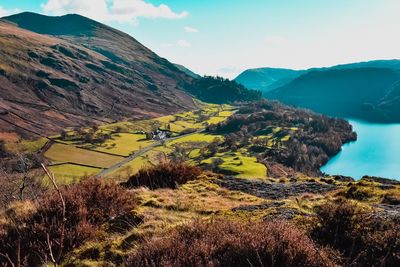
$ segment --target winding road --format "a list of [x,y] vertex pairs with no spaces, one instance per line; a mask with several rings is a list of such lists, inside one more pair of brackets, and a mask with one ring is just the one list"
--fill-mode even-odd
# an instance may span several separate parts
[[196,134],[205,132],[205,129],[202,129],[191,133],[175,137],[167,138],[161,141],[157,141],[157,142],[138,151],[126,158],[122,161],[108,168],[103,170],[95,176],[101,178],[105,177],[108,174],[114,171],[133,160],[141,156],[155,148],[162,145],[163,141],[165,143],[180,139],[188,136]]

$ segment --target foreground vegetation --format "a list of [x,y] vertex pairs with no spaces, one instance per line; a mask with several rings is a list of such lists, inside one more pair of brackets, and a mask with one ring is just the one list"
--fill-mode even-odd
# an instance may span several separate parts
[[[76,266],[106,266],[111,264],[130,266],[399,266],[400,182],[369,177],[356,182],[351,177],[325,176],[317,171],[322,161],[336,153],[343,143],[356,137],[348,123],[266,101],[240,105],[238,111],[229,106],[207,105],[202,110],[138,122],[121,122],[83,129],[68,129],[43,147],[23,144],[29,149],[9,150],[10,143],[0,145],[1,163],[7,167],[0,175],[2,186],[0,193],[0,264],[6,266],[39,266],[45,264]],[[142,151],[141,144],[146,149],[144,153],[102,177],[92,178],[101,171],[129,157],[130,150]],[[147,139],[148,133],[155,127],[160,130],[174,129],[165,140]],[[42,166],[43,162],[50,166],[45,176]]]
[[[388,199],[400,199],[400,185],[393,181],[384,180],[380,182],[367,178],[357,183],[342,182],[338,180],[323,178],[315,179],[314,184],[319,185],[335,183],[336,187],[328,193],[318,194],[308,193],[299,195],[294,194],[280,200],[261,198],[238,191],[232,191],[217,184],[224,176],[202,171],[198,168],[182,163],[165,162],[142,170],[122,186],[109,181],[88,178],[77,184],[44,191],[36,197],[10,203],[0,214],[0,261],[6,266],[37,266],[43,263],[67,264],[82,266],[103,265],[107,263],[131,266],[335,266],[398,266],[400,259],[399,213],[386,213],[379,205],[388,205]],[[348,193],[355,187],[362,191],[370,191],[370,198],[356,198]],[[296,211],[294,217],[285,219],[277,214]],[[279,180],[271,181],[267,184],[281,184]]]

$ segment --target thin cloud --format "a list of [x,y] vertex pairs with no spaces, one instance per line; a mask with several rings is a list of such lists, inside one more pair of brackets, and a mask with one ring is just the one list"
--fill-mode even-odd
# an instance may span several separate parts
[[226,66],[228,67],[223,67],[216,70],[217,75],[224,77],[227,77],[231,79],[235,78],[237,75],[243,71],[243,69],[241,69],[235,66]]
[[188,26],[184,27],[184,30],[189,33],[197,33],[200,31],[198,29],[191,27]]
[[20,11],[19,9],[15,9],[11,10],[6,9],[1,6],[0,7],[0,18],[6,16],[13,15],[11,14],[19,13]]
[[188,12],[184,11],[179,13],[174,11],[168,6],[164,4],[154,5],[143,0],[49,0],[41,6],[44,13],[51,15],[62,15],[72,13],[76,13],[104,22],[109,22],[114,21],[122,23],[137,23],[138,18],[165,19],[181,19],[188,16]]
[[269,46],[280,46],[287,45],[289,42],[289,40],[284,37],[276,35],[269,35],[264,38],[264,43],[268,45]]
[[161,43],[160,46],[161,47],[163,48],[172,47],[173,45],[169,43]]
[[180,40],[177,42],[177,46],[179,47],[183,47],[187,48],[192,46],[192,45],[189,41],[185,40]]

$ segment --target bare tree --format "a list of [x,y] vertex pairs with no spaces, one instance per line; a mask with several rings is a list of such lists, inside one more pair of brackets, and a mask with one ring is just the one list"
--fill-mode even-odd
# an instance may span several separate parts
[[[58,186],[54,174],[43,164],[42,163],[42,167],[52,183],[59,196],[62,207],[62,218],[61,231],[60,238],[59,242],[55,242],[51,240],[50,241],[50,236],[48,232],[47,235],[47,241],[48,251],[50,258],[52,262],[55,266],[59,266],[61,263],[63,252],[64,241],[65,233],[65,226],[67,221],[66,214],[66,206],[64,198],[61,191]],[[54,255],[52,247],[53,247],[53,243],[58,244],[59,247],[57,255]]]

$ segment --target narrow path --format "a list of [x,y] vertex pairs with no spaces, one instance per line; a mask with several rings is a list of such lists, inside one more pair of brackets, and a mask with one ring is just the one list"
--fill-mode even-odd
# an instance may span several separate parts
[[179,136],[165,139],[163,141],[159,141],[138,151],[130,156],[126,158],[122,161],[108,168],[103,170],[95,176],[101,178],[105,177],[108,174],[114,171],[133,160],[141,156],[155,148],[162,145],[162,142],[166,142],[165,143],[180,139],[188,136],[196,134],[205,132],[205,129],[203,129],[198,131],[184,135]]

